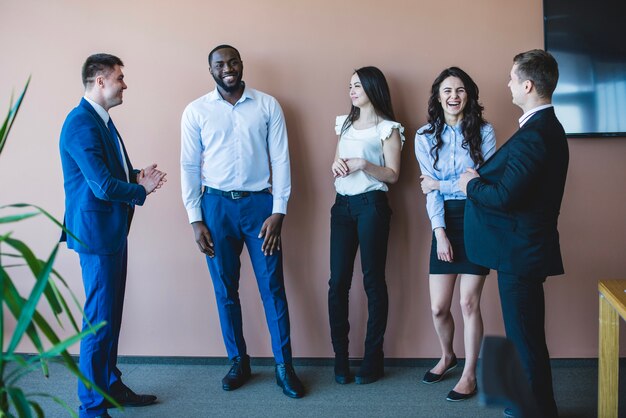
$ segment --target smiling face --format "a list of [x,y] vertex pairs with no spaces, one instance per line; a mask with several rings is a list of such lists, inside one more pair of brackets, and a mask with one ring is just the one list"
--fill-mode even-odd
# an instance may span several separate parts
[[102,101],[101,105],[108,111],[109,109],[122,103],[123,101],[123,92],[127,87],[124,81],[124,75],[120,65],[115,65],[112,71],[105,75],[100,75],[96,77],[96,83],[100,90]]
[[350,80],[349,91],[350,96],[353,106],[361,108],[370,103],[370,101],[362,86],[360,79],[357,73],[354,73]]
[[441,82],[439,89],[439,101],[442,107],[446,121],[453,121],[457,122],[463,118],[463,111],[467,103],[467,93],[464,85],[460,78],[452,76],[449,76]]
[[224,48],[216,51],[212,54],[210,66],[210,71],[215,81],[220,89],[227,93],[232,93],[240,90],[242,86],[243,64],[239,56],[236,51],[230,48]]

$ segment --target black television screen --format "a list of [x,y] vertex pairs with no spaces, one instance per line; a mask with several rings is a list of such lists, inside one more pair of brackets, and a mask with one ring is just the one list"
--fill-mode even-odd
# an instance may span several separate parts
[[545,47],[558,61],[560,77],[553,99],[556,113],[569,136],[575,137],[580,136],[626,136],[626,39],[624,23],[626,16],[626,0],[597,0],[593,2],[586,0],[544,0],[544,25]]

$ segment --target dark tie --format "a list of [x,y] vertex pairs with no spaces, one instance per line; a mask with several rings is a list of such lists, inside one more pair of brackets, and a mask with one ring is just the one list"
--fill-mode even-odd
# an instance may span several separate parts
[[109,118],[109,120],[107,124],[107,126],[111,133],[115,144],[116,149],[118,153],[118,159],[119,157],[121,163],[124,164],[124,159],[118,138],[116,129],[113,123],[112,118]]

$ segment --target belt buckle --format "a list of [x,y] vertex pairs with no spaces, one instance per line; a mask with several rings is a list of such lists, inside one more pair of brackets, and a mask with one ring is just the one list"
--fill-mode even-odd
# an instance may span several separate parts
[[232,199],[235,200],[242,198],[244,193],[240,191],[231,191],[230,194]]

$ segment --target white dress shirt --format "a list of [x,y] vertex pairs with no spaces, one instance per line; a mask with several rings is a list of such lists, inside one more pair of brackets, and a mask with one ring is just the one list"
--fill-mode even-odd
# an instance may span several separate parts
[[259,91],[246,87],[241,98],[233,105],[223,99],[216,89],[190,103],[183,112],[181,124],[181,178],[182,196],[190,223],[202,220],[201,204],[202,186],[206,186],[223,191],[260,191],[271,187],[273,196],[273,213],[286,214],[287,204],[291,192],[290,166],[286,126],[282,110],[275,98]]

